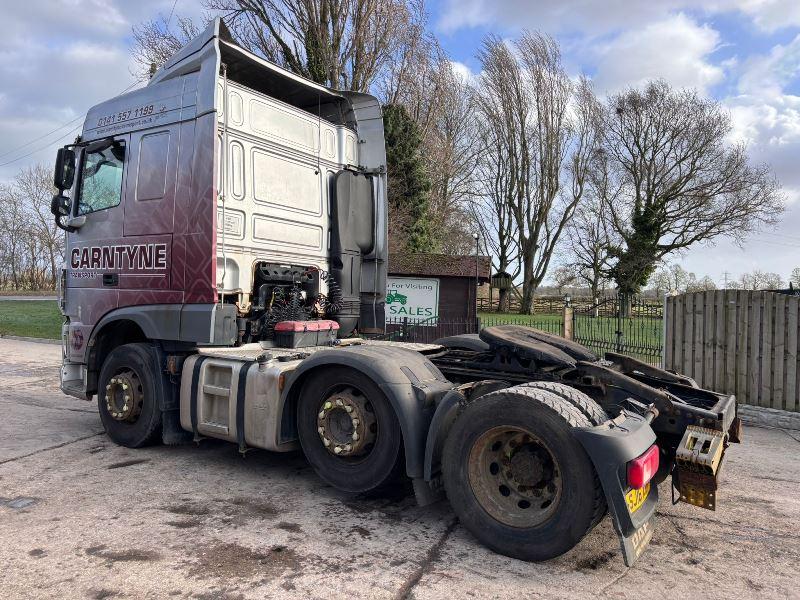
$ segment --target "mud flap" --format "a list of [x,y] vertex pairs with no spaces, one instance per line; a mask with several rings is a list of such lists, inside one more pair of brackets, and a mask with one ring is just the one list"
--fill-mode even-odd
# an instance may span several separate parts
[[[644,453],[656,440],[656,436],[645,417],[624,411],[619,417],[596,427],[575,429],[574,434],[583,446],[594,465],[604,491],[614,527],[619,537],[625,565],[632,566],[641,555],[652,537],[653,531],[652,519],[658,502],[658,487],[649,483],[646,497],[638,502],[635,495],[643,496],[641,491],[627,490],[627,463]],[[633,494],[633,501],[629,503],[627,496]]]

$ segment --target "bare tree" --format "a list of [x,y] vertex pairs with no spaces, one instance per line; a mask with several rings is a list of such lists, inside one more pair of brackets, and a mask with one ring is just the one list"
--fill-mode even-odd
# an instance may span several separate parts
[[133,75],[142,80],[146,80],[152,73],[154,69],[160,67],[176,52],[200,32],[200,27],[190,19],[183,17],[177,17],[175,29],[171,28],[168,20],[162,17],[156,20],[147,21],[134,26],[132,30],[133,43],[132,54],[134,64]]
[[520,312],[532,312],[534,292],[545,277],[558,241],[583,195],[590,161],[595,149],[599,108],[587,80],[583,78],[575,85],[562,66],[559,46],[553,38],[537,33],[526,32],[514,44],[516,53],[502,40],[496,37],[487,37],[479,54],[482,70],[477,105],[487,125],[497,132],[495,152],[503,153],[513,188],[508,200],[522,261],[523,287]]
[[586,284],[590,291],[593,304],[597,303],[599,296],[607,281],[607,272],[611,262],[610,249],[617,243],[615,231],[608,221],[607,203],[613,201],[613,192],[609,189],[610,183],[602,164],[596,167],[590,179],[589,190],[585,202],[578,206],[567,228],[567,235],[569,248],[568,255],[571,263],[579,280]]
[[[689,292],[712,291],[717,289],[716,282],[711,277],[706,275],[699,279],[693,277],[691,281],[687,284],[686,291]],[[693,272],[691,275],[694,276]]]
[[421,22],[406,31],[405,40],[374,87],[384,104],[402,104],[418,126],[423,141],[422,149],[429,178],[432,183],[428,213],[435,244],[439,250],[446,252],[469,246],[476,227],[464,224],[464,218],[469,212],[467,204],[472,193],[475,158],[477,151],[474,141],[474,127],[472,89],[468,80],[456,72],[435,37],[426,31]]
[[[479,124],[478,147],[479,151],[476,163],[476,182],[478,186],[475,195],[469,205],[474,222],[480,230],[492,259],[492,267],[495,273],[507,275],[512,282],[519,276],[521,269],[519,247],[514,217],[512,213],[512,201],[514,190],[514,177],[509,168],[508,156],[504,149],[501,129],[492,126],[482,119]],[[498,312],[509,312],[509,294],[516,291],[516,287],[509,289],[501,288],[498,293]]]
[[17,203],[22,206],[31,219],[28,225],[28,230],[35,241],[35,245],[43,249],[48,261],[49,283],[51,289],[55,289],[58,275],[58,267],[63,255],[65,239],[64,232],[57,227],[50,211],[50,204],[53,196],[57,191],[52,182],[52,169],[42,164],[38,164],[21,170],[15,178],[12,190],[12,199]]
[[551,277],[559,295],[563,295],[564,291],[564,288],[574,285],[578,280],[578,276],[573,266],[569,265],[561,265],[553,270]]
[[750,290],[768,290],[781,289],[786,285],[779,274],[770,272],[766,272],[759,269],[755,269],[751,272],[742,274],[739,281],[741,289]]
[[779,186],[767,166],[752,166],[748,161],[744,144],[730,145],[727,140],[731,130],[730,117],[716,101],[701,98],[696,91],[675,91],[664,81],[655,81],[640,90],[632,89],[610,97],[605,110],[603,144],[612,172],[621,191],[615,201],[609,205],[612,224],[622,241],[613,251],[615,262],[610,273],[623,295],[635,294],[646,283],[659,261],[677,251],[723,236],[739,239],[761,225],[775,222],[783,207],[784,201]]
[[5,185],[0,188],[0,222],[3,228],[3,236],[0,236],[0,244],[2,244],[2,261],[5,283],[4,287],[11,287],[16,290],[21,288],[22,255],[24,246],[25,226],[25,218],[21,206],[15,201],[12,187]]
[[796,288],[800,288],[800,267],[798,267],[793,269],[789,278],[789,282]]

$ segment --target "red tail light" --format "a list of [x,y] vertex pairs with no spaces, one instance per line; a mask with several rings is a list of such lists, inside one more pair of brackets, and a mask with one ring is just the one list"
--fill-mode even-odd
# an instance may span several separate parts
[[652,445],[650,448],[637,458],[627,464],[627,482],[630,487],[635,489],[639,489],[643,487],[651,480],[658,470],[659,464],[659,451],[657,445]]

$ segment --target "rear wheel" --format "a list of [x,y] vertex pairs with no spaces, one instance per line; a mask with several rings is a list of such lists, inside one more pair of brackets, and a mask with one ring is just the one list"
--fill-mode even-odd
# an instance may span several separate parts
[[443,457],[443,479],[448,498],[463,525],[481,542],[495,551],[522,560],[537,561],[549,559],[568,551],[580,541],[605,512],[605,501],[601,487],[590,460],[572,433],[571,428],[592,426],[589,420],[569,402],[547,390],[522,385],[485,395],[470,403],[454,424],[446,440]]
[[571,404],[576,408],[590,421],[591,425],[599,425],[608,420],[608,416],[600,405],[586,394],[564,383],[548,381],[535,381],[521,385],[525,387],[544,389],[557,395]]
[[329,368],[312,375],[303,387],[298,403],[298,433],[301,446],[310,463],[321,478],[336,488],[350,492],[371,492],[385,487],[394,482],[402,473],[403,462],[402,437],[399,422],[386,396],[370,378],[353,369]]
[[157,395],[155,360],[151,346],[143,343],[124,344],[112,350],[102,365],[98,382],[98,407],[102,423],[109,437],[119,445],[135,448],[155,443],[160,439],[162,418]]

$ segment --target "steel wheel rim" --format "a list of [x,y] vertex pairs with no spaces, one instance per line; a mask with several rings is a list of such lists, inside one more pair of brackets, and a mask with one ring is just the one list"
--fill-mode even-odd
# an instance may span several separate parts
[[144,397],[143,386],[140,378],[136,372],[130,369],[121,369],[110,378],[105,388],[105,401],[107,412],[112,419],[122,422],[133,423],[137,421],[142,409]]
[[350,462],[359,462],[367,458],[374,448],[378,437],[379,426],[372,404],[363,392],[354,386],[344,386],[337,388],[332,388],[326,393],[317,410],[316,424],[317,432],[326,451],[340,459]]
[[489,515],[504,525],[520,528],[531,528],[544,523],[555,513],[560,501],[563,487],[559,465],[550,449],[541,439],[526,429],[513,426],[498,426],[484,432],[473,444],[469,454],[468,469],[469,484],[478,503]]

